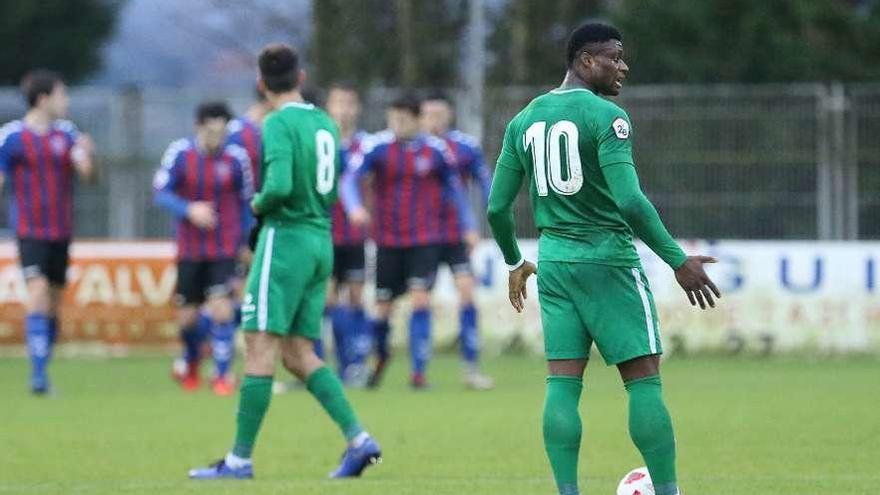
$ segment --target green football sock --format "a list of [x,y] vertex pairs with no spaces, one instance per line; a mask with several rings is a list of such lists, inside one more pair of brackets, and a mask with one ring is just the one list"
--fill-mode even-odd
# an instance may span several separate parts
[[236,456],[247,459],[251,458],[253,447],[263,419],[269,406],[272,394],[273,376],[260,376],[246,375],[240,387],[240,397],[237,415],[237,428],[234,447],[232,453]]
[[345,436],[346,440],[350,441],[363,432],[355,413],[345,395],[342,384],[336,375],[325,365],[310,374],[306,382],[307,389],[319,402],[331,418],[338,426]]
[[671,419],[662,397],[662,389],[660,375],[653,375],[624,383],[629,396],[629,429],[631,438],[642,455],[651,477],[657,495],[676,495],[678,492],[675,467],[675,441]]
[[582,378],[571,376],[552,375],[547,377],[547,384],[543,418],[543,432],[545,447],[554,475],[560,495],[578,495],[577,469],[582,430],[581,420],[577,409],[582,390]]

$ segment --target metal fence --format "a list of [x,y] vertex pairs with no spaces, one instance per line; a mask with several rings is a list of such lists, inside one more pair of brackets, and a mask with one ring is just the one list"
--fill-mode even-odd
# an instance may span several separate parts
[[[642,184],[672,232],[678,237],[744,239],[880,239],[880,118],[880,85],[801,84],[758,86],[628,86],[619,101],[633,119],[636,160]],[[77,88],[72,90],[71,120],[94,137],[100,152],[102,171],[99,184],[78,187],[76,199],[76,235],[124,239],[166,237],[170,232],[169,217],[151,205],[151,178],[166,144],[192,132],[193,107],[204,98],[225,98],[236,111],[243,111],[252,97],[249,90],[234,94],[188,89],[131,89]],[[486,89],[482,115],[459,111],[459,124],[466,129],[484,129],[483,142],[487,160],[491,163],[497,155],[505,124],[531,99],[549,88],[507,87]],[[376,88],[365,94],[364,128],[376,131],[384,126],[384,106],[397,93],[395,89]],[[15,89],[0,89],[0,121],[18,118],[25,109]],[[518,205],[519,234],[536,236],[525,194]],[[463,94],[451,93],[463,103]],[[6,218],[5,201],[0,214]]]

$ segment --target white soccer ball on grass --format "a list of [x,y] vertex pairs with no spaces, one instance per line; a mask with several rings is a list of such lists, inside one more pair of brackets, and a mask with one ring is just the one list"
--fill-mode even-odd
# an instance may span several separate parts
[[648,471],[646,467],[639,467],[627,473],[620,482],[617,489],[617,495],[654,495],[655,491]]

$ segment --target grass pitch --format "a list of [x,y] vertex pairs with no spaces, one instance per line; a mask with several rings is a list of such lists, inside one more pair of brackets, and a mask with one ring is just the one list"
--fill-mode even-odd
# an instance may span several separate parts
[[[545,365],[537,358],[504,357],[487,361],[484,366],[498,381],[497,389],[488,393],[467,392],[460,386],[458,364],[453,357],[437,358],[430,369],[435,389],[415,394],[405,386],[406,362],[402,354],[389,371],[387,384],[378,392],[354,391],[349,394],[365,425],[382,443],[386,461],[359,480],[336,482],[325,479],[344,447],[338,433],[309,395],[302,391],[275,396],[255,453],[255,482],[192,482],[186,479],[187,468],[211,462],[226,452],[232,439],[237,397],[218,398],[205,391],[186,396],[168,379],[169,358],[89,359],[58,359],[51,368],[58,395],[50,398],[33,398],[26,393],[27,362],[23,359],[0,358],[0,493],[45,494],[336,494],[501,495],[555,493],[540,435]],[[710,358],[672,359],[664,364],[665,392],[678,437],[680,482],[686,494],[698,494],[875,494],[880,481],[876,463],[880,453],[880,361],[873,359],[815,361]],[[626,433],[625,395],[615,370],[596,362],[589,368],[581,409],[585,421],[581,469],[583,493],[611,495],[623,473],[642,464]]]

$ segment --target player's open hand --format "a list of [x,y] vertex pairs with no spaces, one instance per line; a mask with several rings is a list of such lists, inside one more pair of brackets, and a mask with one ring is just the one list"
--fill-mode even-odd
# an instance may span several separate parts
[[216,225],[216,215],[212,203],[205,201],[194,201],[189,203],[187,210],[187,217],[190,222],[198,228],[204,230],[210,230]]
[[529,277],[537,272],[536,266],[532,262],[525,261],[520,267],[514,270],[509,273],[509,299],[514,309],[519,313],[524,309],[524,301],[527,297],[527,281]]
[[686,293],[691,304],[696,306],[698,303],[701,309],[706,309],[706,304],[711,307],[715,308],[715,302],[713,298],[713,293],[716,298],[720,298],[721,294],[717,287],[704,271],[703,264],[708,263],[716,263],[717,259],[713,257],[703,256],[688,256],[684,264],[675,270],[675,276],[678,283]]
[[370,214],[364,207],[360,207],[355,209],[349,213],[349,219],[352,224],[356,226],[361,227],[368,225],[370,222]]

